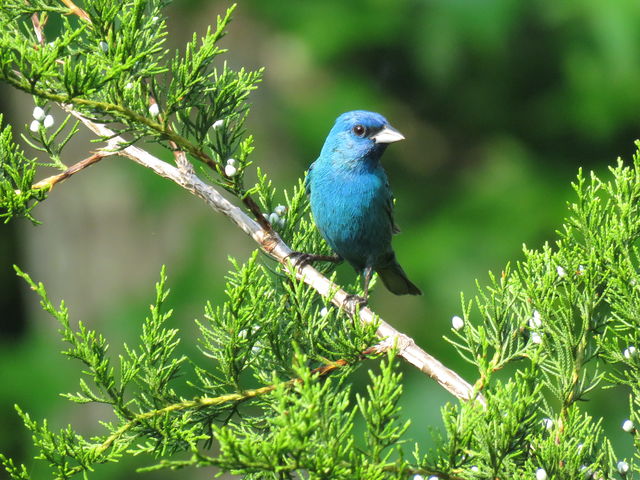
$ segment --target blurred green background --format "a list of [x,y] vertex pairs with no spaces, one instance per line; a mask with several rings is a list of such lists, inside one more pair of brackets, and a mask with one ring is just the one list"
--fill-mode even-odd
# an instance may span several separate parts
[[[355,108],[381,111],[408,139],[389,148],[384,160],[397,201],[395,217],[404,232],[393,240],[397,255],[411,279],[426,292],[422,298],[395,297],[380,287],[373,293],[371,304],[384,318],[473,382],[473,372],[441,337],[449,331],[451,316],[460,313],[460,291],[472,298],[476,279],[485,284],[488,270],[500,271],[510,261],[518,261],[523,242],[532,248],[554,238],[573,196],[570,184],[580,166],[603,174],[617,156],[630,160],[640,125],[640,1],[575,0],[562,2],[551,0],[332,1],[316,2],[247,0],[240,4],[224,44],[230,51],[226,58],[233,67],[266,68],[263,84],[253,95],[249,128],[257,140],[253,160],[270,175],[277,188],[290,188],[316,157],[336,115]],[[254,245],[237,228],[179,189],[124,159],[108,159],[57,188],[34,213],[44,224],[36,228],[23,221],[0,226],[0,451],[31,464],[30,440],[12,407],[16,403],[39,419],[46,416],[58,428],[71,422],[85,433],[98,432],[95,421],[106,413],[98,408],[70,407],[57,393],[76,390],[79,365],[63,358],[54,322],[39,310],[36,297],[15,279],[11,266],[14,262],[46,284],[54,300],[65,298],[74,320],[82,320],[111,339],[114,355],[123,341],[133,342],[150,304],[161,264],[167,265],[175,325],[184,330],[184,352],[196,352],[188,339],[195,333],[193,319],[201,316],[205,300],[221,301],[228,254],[244,260]],[[439,407],[452,398],[432,381],[403,365],[406,374],[405,415],[413,420],[410,437],[427,447],[430,426],[440,427]],[[199,0],[177,0],[167,12],[170,46],[179,47],[194,31],[203,32],[230,3]],[[628,407],[625,392],[613,390],[589,404],[591,413],[601,416],[622,457],[630,455],[631,447],[619,428]],[[17,130],[31,120],[32,100],[0,86],[0,108]],[[95,478],[126,476],[129,465],[104,467]],[[86,149],[66,152],[68,164],[88,155]],[[348,267],[338,271],[345,283],[353,277]],[[210,472],[188,472],[191,477],[210,476]],[[174,476],[170,473],[152,473],[153,478]],[[41,465],[34,472],[44,475]]]

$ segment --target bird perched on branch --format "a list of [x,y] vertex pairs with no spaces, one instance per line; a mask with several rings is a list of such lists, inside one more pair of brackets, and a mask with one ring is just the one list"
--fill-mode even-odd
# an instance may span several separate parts
[[365,302],[373,272],[377,272],[385,286],[393,293],[399,295],[421,295],[420,289],[411,282],[397,261],[391,245],[392,234],[400,232],[393,219],[393,197],[386,174],[379,161],[388,144],[403,140],[404,136],[390,125],[381,114],[365,111],[350,111],[338,117],[325,142],[319,157],[309,168],[305,182],[313,216],[318,229],[336,255],[332,256],[322,255],[300,254],[299,260],[306,262],[347,260],[364,278]]

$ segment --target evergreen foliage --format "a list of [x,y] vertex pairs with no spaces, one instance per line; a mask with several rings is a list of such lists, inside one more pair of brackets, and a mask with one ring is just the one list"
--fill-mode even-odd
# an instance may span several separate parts
[[[36,170],[36,162],[27,158],[19,147],[13,140],[11,126],[6,125],[0,133],[0,218],[7,222],[13,218],[23,216],[35,222],[30,213],[36,201],[44,199],[44,193],[31,188]],[[2,128],[3,115],[0,115],[0,128]]]
[[[198,323],[201,356],[192,359],[179,352],[180,332],[166,325],[173,312],[167,305],[169,294],[164,268],[156,287],[155,301],[142,325],[138,345],[126,345],[118,358],[109,354],[109,340],[83,323],[72,323],[64,303],[54,306],[44,286],[15,268],[40,298],[43,309],[57,319],[67,349],[63,353],[83,365],[78,390],[64,395],[71,402],[108,404],[114,415],[85,437],[70,426],[59,430],[17,409],[39,453],[37,458],[48,464],[55,479],[89,475],[102,464],[120,461],[124,456],[143,455],[152,469],[213,466],[249,478],[403,479],[418,475],[455,479],[506,478],[631,478],[640,460],[640,438],[634,426],[640,423],[640,356],[636,351],[640,327],[639,240],[640,152],[629,166],[619,160],[608,180],[580,173],[574,185],[575,199],[555,242],[538,249],[524,248],[523,260],[490,277],[472,300],[462,299],[462,322],[453,329],[449,342],[477,371],[475,389],[487,402],[448,403],[441,409],[445,430],[435,435],[436,447],[428,453],[406,436],[410,413],[399,410],[402,382],[393,351],[382,358],[370,348],[377,343],[374,326],[363,326],[343,312],[325,303],[289,269],[272,263],[257,251],[245,262],[232,259],[222,306],[206,305]],[[212,182],[230,191],[254,212],[258,208],[294,250],[328,253],[311,222],[302,183],[280,196],[261,170],[256,185],[246,188],[243,181],[253,144],[243,127],[248,110],[247,97],[260,79],[260,72],[234,71],[217,59],[225,51],[217,45],[231,19],[231,7],[201,39],[196,36],[181,51],[171,54],[164,46],[166,27],[162,13],[166,0],[86,0],[80,7],[51,0],[5,0],[0,9],[0,80],[33,95],[37,105],[65,104],[135,143],[152,142],[186,154]],[[50,135],[46,123],[33,127],[27,140],[47,158],[30,161],[14,143],[9,125],[0,134],[0,216],[6,220],[31,215],[32,208],[46,197],[47,188],[32,183],[41,165],[67,169],[62,160],[65,145],[79,129],[66,120]],[[628,430],[636,452],[622,467],[599,417],[589,410],[589,400],[596,391],[620,385],[629,396]],[[371,359],[367,390],[353,392],[352,372]],[[31,479],[26,468],[1,455],[4,467],[12,479]],[[286,198],[286,206],[278,206],[275,198]]]

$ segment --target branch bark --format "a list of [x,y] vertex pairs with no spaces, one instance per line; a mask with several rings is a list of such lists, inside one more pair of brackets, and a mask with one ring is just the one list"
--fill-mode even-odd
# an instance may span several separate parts
[[224,198],[217,189],[201,180],[191,169],[179,168],[161,160],[136,146],[122,147],[128,143],[104,125],[93,122],[77,112],[69,105],[61,105],[65,110],[82,122],[85,126],[98,135],[107,138],[107,146],[101,150],[106,154],[118,153],[170,180],[201,199],[214,210],[226,216],[257,243],[262,250],[288,268],[295,269],[296,277],[313,287],[323,297],[330,298],[333,304],[343,309],[353,316],[358,315],[361,322],[368,324],[379,322],[377,334],[383,341],[374,348],[380,352],[396,347],[398,356],[432,378],[453,395],[462,400],[476,400],[485,406],[485,401],[482,395],[456,373],[419,347],[412,338],[398,331],[389,324],[381,319],[367,306],[356,310],[354,302],[350,301],[348,294],[310,265],[296,266],[288,259],[293,252],[274,230],[267,231],[241,209]]
[[73,175],[96,163],[106,156],[116,155],[118,152],[110,152],[100,151],[76,163],[63,172],[59,174],[48,177],[32,185],[32,188],[37,189],[46,189],[50,190],[57,184],[67,179]]

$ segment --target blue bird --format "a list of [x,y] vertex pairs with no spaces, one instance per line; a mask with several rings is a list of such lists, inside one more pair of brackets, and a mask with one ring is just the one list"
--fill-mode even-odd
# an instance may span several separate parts
[[346,260],[363,276],[365,301],[373,271],[377,272],[385,286],[396,295],[421,295],[420,289],[411,282],[397,261],[391,243],[393,234],[400,232],[393,219],[393,197],[386,174],[380,163],[380,159],[388,144],[402,140],[404,136],[390,125],[381,114],[365,111],[350,111],[338,117],[325,142],[319,157],[308,170],[305,184],[316,226],[330,247],[338,255],[330,256],[303,254],[301,260],[308,262],[320,260],[338,262]]

